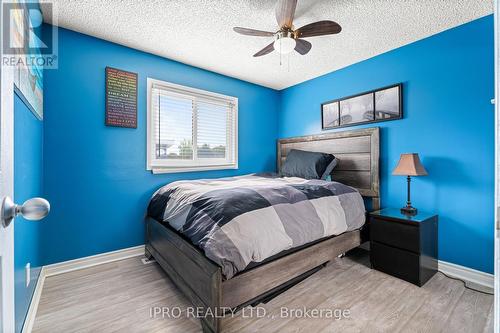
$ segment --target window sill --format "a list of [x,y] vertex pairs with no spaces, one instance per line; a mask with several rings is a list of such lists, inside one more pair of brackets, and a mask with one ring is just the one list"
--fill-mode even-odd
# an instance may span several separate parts
[[238,169],[238,164],[232,164],[230,165],[218,165],[214,166],[186,167],[152,167],[147,170],[151,170],[153,174],[175,173],[188,172],[209,171],[214,170],[221,170]]

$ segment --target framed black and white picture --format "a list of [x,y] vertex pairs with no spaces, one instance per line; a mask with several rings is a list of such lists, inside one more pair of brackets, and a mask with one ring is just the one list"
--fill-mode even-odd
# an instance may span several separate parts
[[340,110],[339,109],[339,102],[332,102],[334,103],[324,104],[322,107],[322,127],[324,128],[328,128],[335,127],[339,126],[339,120],[340,122],[339,114]]
[[402,118],[402,83],[363,93],[323,103],[321,106],[322,126],[322,130],[350,126],[368,123],[399,119]]
[[381,90],[375,92],[375,103],[376,107],[375,114],[375,119],[380,120],[384,120],[397,119],[401,118],[400,101],[400,86],[395,86],[393,87]]
[[374,120],[374,109],[373,96],[370,92],[370,94],[365,94],[353,97],[340,101],[340,125],[358,124],[359,123]]

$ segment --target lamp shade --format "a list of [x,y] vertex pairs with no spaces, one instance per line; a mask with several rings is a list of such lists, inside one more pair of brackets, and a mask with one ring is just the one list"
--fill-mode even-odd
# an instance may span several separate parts
[[424,176],[428,175],[428,174],[421,162],[417,153],[409,153],[405,154],[401,154],[399,162],[395,169],[393,171],[392,175],[416,176]]

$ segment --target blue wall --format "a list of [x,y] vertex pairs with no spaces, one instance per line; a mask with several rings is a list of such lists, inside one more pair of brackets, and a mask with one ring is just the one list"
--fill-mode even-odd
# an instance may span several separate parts
[[[42,188],[42,153],[43,123],[30,111],[19,97],[15,93],[14,102],[14,199],[18,204],[33,197],[41,196]],[[15,244],[14,254],[15,274],[15,310],[16,332],[20,332],[35,288],[40,270],[40,249],[39,238],[41,225],[37,222],[29,222],[18,216],[15,222],[14,240]],[[26,288],[25,268],[26,262],[31,264],[31,284]]]
[[[111,43],[64,29],[59,29],[59,69],[44,71],[44,194],[51,203],[51,214],[45,219],[42,233],[43,265],[128,247],[144,244],[144,229],[143,218],[148,201],[155,189],[166,183],[181,179],[228,176],[275,169],[275,143],[278,131],[279,92],[259,86]],[[218,171],[154,175],[146,170],[146,77],[158,79],[238,97],[239,101],[239,169]],[[105,66],[113,67],[139,73],[138,129],[108,127],[104,126],[105,102]]]
[[404,120],[377,123],[381,128],[381,198],[383,207],[401,207],[405,202],[406,183],[404,177],[390,176],[398,161],[401,152],[418,152],[429,173],[428,177],[415,178],[412,189],[412,201],[418,209],[439,213],[439,259],[487,272],[493,274],[494,182],[494,109],[490,102],[494,95],[494,61],[493,16],[488,16],[472,22],[295,86],[282,91],[279,133],[280,138],[321,132],[320,106],[322,102],[400,82],[404,83]]
[[[143,244],[144,240],[143,217],[148,200],[154,190],[164,184],[175,180],[227,176],[275,169],[275,139],[282,137],[320,133],[320,104],[325,101],[400,82],[404,84],[404,119],[377,124],[382,128],[381,157],[381,186],[382,206],[400,207],[405,202],[405,178],[390,175],[402,152],[418,152],[431,175],[415,179],[413,185],[413,203],[420,209],[440,214],[439,251],[440,259],[488,272],[493,272],[494,131],[494,112],[490,100],[494,97],[493,38],[493,18],[489,16],[279,92],[63,29],[59,30],[59,70],[45,71],[44,168],[44,194],[52,203],[52,212],[44,222],[40,243],[43,250],[42,265]],[[239,170],[154,175],[145,170],[146,156],[146,77],[158,79],[239,97]],[[106,65],[139,73],[138,129],[104,127],[104,70]]]

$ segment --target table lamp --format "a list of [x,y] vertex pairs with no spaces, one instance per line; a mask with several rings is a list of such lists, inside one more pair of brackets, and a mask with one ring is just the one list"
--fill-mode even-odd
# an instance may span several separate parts
[[417,153],[404,153],[406,154],[401,154],[399,162],[395,169],[393,171],[392,175],[402,175],[407,176],[407,202],[406,207],[401,208],[401,213],[407,215],[416,215],[418,211],[415,207],[412,207],[410,197],[410,190],[411,176],[425,176],[428,174],[424,167],[421,163],[419,157]]

